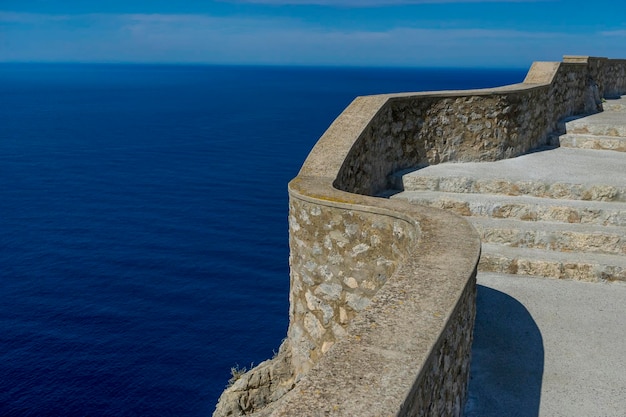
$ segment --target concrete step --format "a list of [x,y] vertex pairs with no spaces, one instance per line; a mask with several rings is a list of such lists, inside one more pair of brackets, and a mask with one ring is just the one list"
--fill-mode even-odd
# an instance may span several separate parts
[[614,202],[609,203],[594,201],[568,200],[558,200],[524,196],[506,196],[491,194],[470,194],[424,191],[404,191],[390,197],[396,199],[402,199],[417,204],[449,210],[463,216],[471,216],[497,218],[508,218],[526,221],[544,221],[566,223],[592,224],[606,226],[626,227],[626,203]]
[[526,195],[545,198],[579,200],[612,201],[626,201],[626,183],[623,176],[626,171],[626,153],[596,150],[557,148],[533,153],[514,158],[491,162],[444,163],[425,167],[411,172],[401,172],[392,176],[391,180],[396,188],[411,191],[437,191],[457,193],[500,194],[513,196]]
[[537,249],[508,247],[506,246],[483,243],[482,248],[482,253],[479,265],[479,271],[499,273],[535,276],[593,282],[612,281],[619,281],[626,282],[626,257],[618,255],[593,254],[576,252],[560,252]]
[[479,233],[483,242],[514,247],[521,247],[566,252],[580,252],[622,255],[626,255],[626,227],[611,227],[588,224],[569,224],[545,222],[532,222],[513,219],[490,219],[477,217],[469,219]]
[[582,117],[580,116],[566,120],[565,125],[566,132],[572,134],[588,134],[604,136],[622,137],[626,137],[626,116],[625,112],[613,110],[614,111],[606,111]]
[[561,147],[585,149],[608,150],[613,151],[626,152],[626,137],[601,136],[586,134],[565,134],[560,136],[559,137],[558,142]]

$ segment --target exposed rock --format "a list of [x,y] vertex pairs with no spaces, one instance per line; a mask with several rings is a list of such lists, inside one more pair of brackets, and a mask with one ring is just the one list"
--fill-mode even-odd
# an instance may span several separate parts
[[273,358],[263,362],[254,368],[240,375],[233,375],[233,379],[220,397],[212,417],[239,416],[248,415],[260,410],[277,400],[294,387],[296,381],[291,366],[291,355],[289,342],[285,341],[281,346],[277,355]]

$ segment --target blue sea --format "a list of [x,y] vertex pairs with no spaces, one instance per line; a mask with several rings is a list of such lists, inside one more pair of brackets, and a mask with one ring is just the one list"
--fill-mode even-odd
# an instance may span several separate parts
[[52,64],[0,64],[0,416],[209,416],[234,367],[248,367],[272,356],[285,336],[288,323],[288,181],[295,176],[313,145],[333,120],[358,95],[395,92],[490,87],[523,81],[527,69],[412,69]]

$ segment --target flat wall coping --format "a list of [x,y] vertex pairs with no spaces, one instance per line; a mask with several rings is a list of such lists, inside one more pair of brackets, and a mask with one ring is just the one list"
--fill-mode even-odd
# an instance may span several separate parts
[[467,90],[449,90],[430,92],[415,92],[384,94],[357,97],[334,121],[318,141],[310,153],[299,172],[299,176],[311,176],[335,179],[351,148],[375,117],[377,113],[383,110],[390,102],[408,99],[433,98],[439,98],[443,99],[454,98],[506,95],[522,94],[528,91],[549,86],[551,79],[547,81],[543,80],[533,83],[526,82],[491,88]]
[[[453,361],[445,349],[463,355],[462,345],[471,341],[471,330],[464,334],[457,331],[473,319],[476,274],[481,246],[478,234],[464,218],[439,209],[414,205],[407,202],[363,195],[377,193],[389,174],[409,163],[421,164],[420,154],[434,150],[433,164],[452,160],[449,153],[440,159],[438,152],[448,152],[446,141],[430,144],[428,149],[417,149],[405,140],[425,123],[437,126],[436,138],[454,134],[459,144],[473,143],[449,126],[447,113],[461,108],[466,118],[481,119],[474,111],[482,106],[496,106],[504,114],[513,113],[512,126],[498,124],[492,133],[509,148],[469,155],[478,158],[505,158],[539,145],[564,117],[597,109],[604,86],[589,84],[590,74],[606,74],[609,94],[623,88],[623,67],[626,61],[582,56],[565,56],[563,62],[534,62],[523,83],[484,89],[397,93],[357,97],[334,121],[312,149],[297,176],[288,184],[290,199],[348,212],[373,214],[402,220],[416,231],[403,244],[395,270],[373,296],[370,303],[349,322],[342,338],[336,339],[326,353],[316,357],[312,368],[279,400],[255,412],[255,416],[366,416],[403,415],[409,412],[426,411],[434,403],[445,403],[449,414],[460,414],[464,394],[463,382],[445,379],[453,374],[465,379],[465,364],[458,365],[458,373],[448,373]],[[543,103],[550,94],[559,108],[546,110],[532,101]],[[404,110],[425,118],[427,122],[404,121]],[[543,121],[536,130],[529,129],[533,116]],[[497,116],[486,116],[485,125],[491,130]],[[310,240],[318,239],[320,235],[313,230]],[[522,109],[523,115],[515,114],[516,106]]]
[[419,240],[410,247],[408,257],[398,262],[398,268],[374,296],[371,304],[349,323],[346,337],[335,344],[279,403],[261,415],[283,416],[296,415],[370,416],[401,415],[416,386],[422,379],[436,354],[434,350],[442,341],[453,317],[460,311],[462,297],[470,286],[474,286],[478,261],[480,257],[480,240],[477,233],[465,219],[441,210],[378,198],[342,191],[333,186],[337,180],[355,145],[375,128],[374,121],[392,108],[390,104],[402,106],[403,102],[425,99],[433,101],[503,96],[511,99],[512,105],[530,92],[545,90],[547,95],[554,84],[555,78],[562,69],[578,71],[603,59],[569,56],[562,62],[535,62],[523,82],[494,88],[427,92],[410,92],[357,97],[337,118],[322,136],[309,155],[297,177],[289,185],[290,197],[317,204],[396,217],[406,220],[419,229]]
[[409,221],[419,227],[419,240],[396,271],[376,294],[367,308],[353,319],[347,328],[348,335],[329,350],[303,379],[274,408],[263,411],[257,415],[286,416],[300,415],[315,416],[373,416],[394,415],[402,408],[416,382],[428,369],[430,357],[443,336],[451,317],[455,315],[460,299],[469,286],[474,286],[477,265],[480,254],[480,239],[471,225],[463,218],[438,209],[416,206],[404,202],[352,194],[337,190],[325,179],[297,177],[289,185],[291,196],[324,205],[393,216]]

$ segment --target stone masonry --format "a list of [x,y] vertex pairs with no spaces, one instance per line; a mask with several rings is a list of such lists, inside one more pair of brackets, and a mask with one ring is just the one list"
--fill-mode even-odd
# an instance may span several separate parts
[[288,334],[292,349],[292,364],[297,376],[305,375],[322,355],[326,353],[337,341],[345,337],[347,324],[370,304],[372,298],[392,274],[399,259],[407,256],[407,240],[418,240],[417,229],[401,219],[387,218],[370,213],[324,206],[292,198],[290,204],[290,240],[291,250],[290,323]]
[[451,210],[468,218],[481,235],[483,246],[482,271],[590,281],[626,281],[626,183],[623,178],[626,171],[626,99],[609,99],[604,103],[606,110],[602,113],[564,120],[566,133],[558,137],[560,147],[549,147],[517,158],[487,163],[444,164],[425,168],[398,177],[404,192],[393,197],[407,199],[413,202]]

